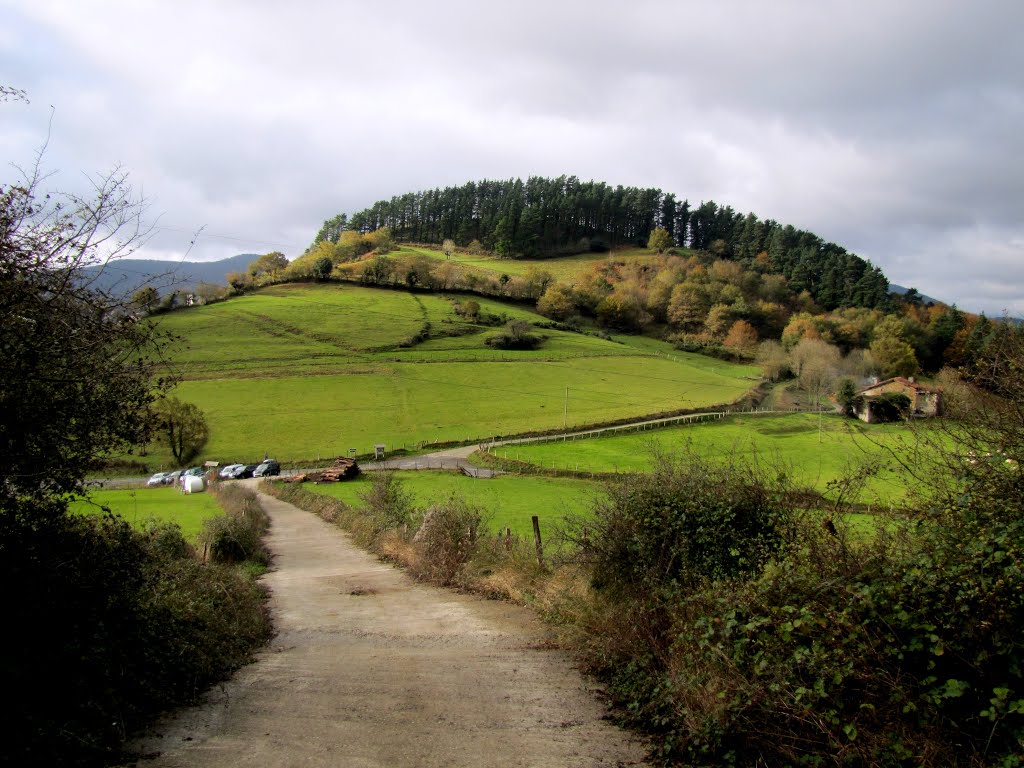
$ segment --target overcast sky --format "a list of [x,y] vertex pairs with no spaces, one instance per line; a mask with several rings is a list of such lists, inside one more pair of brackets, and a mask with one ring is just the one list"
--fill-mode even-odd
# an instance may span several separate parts
[[1,183],[14,180],[13,164],[27,164],[50,132],[45,164],[58,172],[48,184],[74,190],[85,175],[124,166],[160,226],[143,256],[181,259],[195,231],[204,229],[188,258],[213,261],[242,252],[301,254],[325,219],[397,194],[487,178],[570,175],[621,185],[654,186],[697,204],[708,199],[814,232],[880,265],[891,281],[973,311],[1024,315],[1024,10],[1023,2],[710,0],[702,2],[453,1],[201,0],[0,0],[0,83],[26,90],[31,103],[0,102]]

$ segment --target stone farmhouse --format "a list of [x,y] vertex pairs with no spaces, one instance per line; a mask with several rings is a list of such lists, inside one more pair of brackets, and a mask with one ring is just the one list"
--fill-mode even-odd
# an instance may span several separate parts
[[862,388],[858,393],[856,412],[857,417],[868,423],[875,421],[872,405],[883,395],[896,394],[906,396],[910,402],[910,416],[915,417],[931,417],[941,415],[941,390],[928,387],[916,382],[913,377],[895,377]]

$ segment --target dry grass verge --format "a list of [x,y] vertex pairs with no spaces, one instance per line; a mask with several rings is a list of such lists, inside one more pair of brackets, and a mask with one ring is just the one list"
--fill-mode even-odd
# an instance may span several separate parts
[[[347,531],[356,543],[374,552],[383,558],[407,568],[418,579],[519,603],[534,602],[543,595],[552,574],[539,567],[532,544],[518,538],[490,537],[482,534],[482,511],[457,498],[448,499],[421,514],[408,510],[401,515],[391,511],[384,520],[381,515],[354,509],[342,501],[314,493],[298,485],[265,482],[259,487],[262,491],[309,511]],[[367,495],[379,498],[388,496],[379,489]],[[391,483],[391,478],[378,481],[382,485]]]

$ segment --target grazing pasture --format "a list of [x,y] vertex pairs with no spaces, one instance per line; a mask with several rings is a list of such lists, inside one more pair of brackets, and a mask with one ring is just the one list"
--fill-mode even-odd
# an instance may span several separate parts
[[[365,455],[379,442],[390,451],[438,441],[465,441],[501,435],[553,430],[736,401],[755,384],[756,369],[681,353],[665,356],[672,348],[660,342],[628,343],[550,328],[536,329],[547,338],[537,351],[496,350],[483,342],[499,328],[466,321],[455,312],[455,297],[340,284],[285,284],[219,303],[172,312],[159,318],[162,328],[182,338],[170,361],[171,370],[182,378],[175,395],[198,405],[206,414],[212,436],[200,460],[254,461],[268,454],[287,463],[317,463],[354,449]],[[480,299],[483,312],[544,323],[544,318],[518,305]],[[156,467],[170,465],[164,450],[154,444],[149,459]]]
[[139,529],[149,521],[176,523],[181,529],[186,539],[194,542],[202,529],[203,521],[224,513],[215,498],[209,493],[182,494],[174,486],[123,490],[93,490],[87,498],[74,501],[71,506],[72,511],[79,514],[102,514],[104,506]]
[[[556,281],[570,283],[590,273],[598,265],[609,260],[632,262],[652,262],[659,257],[646,248],[630,248],[610,252],[577,254],[561,257],[508,259],[490,255],[477,255],[460,252],[453,253],[450,260],[460,265],[499,275],[524,276],[532,270],[546,272],[552,275]],[[395,251],[395,255],[422,255],[441,260],[446,258],[443,252],[428,247],[404,246]],[[682,253],[687,249],[676,249]]]
[[[531,516],[539,516],[543,536],[550,536],[566,514],[585,514],[591,509],[594,499],[603,492],[600,483],[584,480],[506,475],[490,479],[475,479],[456,472],[410,471],[399,474],[404,489],[413,495],[416,506],[422,509],[454,495],[460,496],[483,510],[487,527],[493,533],[502,532],[507,526],[517,536],[533,538]],[[334,484],[306,485],[307,489],[339,499],[356,508],[362,506],[361,497],[371,486],[371,479],[365,473],[355,480]]]
[[829,483],[869,463],[878,464],[878,473],[868,480],[861,502],[885,504],[902,500],[912,481],[894,459],[893,452],[908,457],[915,442],[913,433],[901,424],[870,425],[830,414],[821,418],[814,414],[741,414],[721,420],[651,431],[623,434],[573,441],[505,446],[494,449],[495,456],[521,461],[538,467],[597,472],[643,471],[651,467],[655,450],[670,453],[687,446],[701,454],[725,459],[732,456],[778,465],[799,483],[827,493]]

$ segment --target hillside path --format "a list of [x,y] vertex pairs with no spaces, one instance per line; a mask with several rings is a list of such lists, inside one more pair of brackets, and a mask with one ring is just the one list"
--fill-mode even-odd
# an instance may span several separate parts
[[269,648],[199,705],[163,720],[135,743],[140,767],[238,768],[308,766],[363,768],[418,766],[613,766],[642,764],[643,744],[607,721],[596,684],[575,672],[567,655],[550,647],[550,635],[527,609],[425,586],[354,546],[343,532],[309,513],[261,493],[260,498],[273,522],[267,541],[275,557],[273,570],[263,577],[272,592],[271,604],[278,633]]

